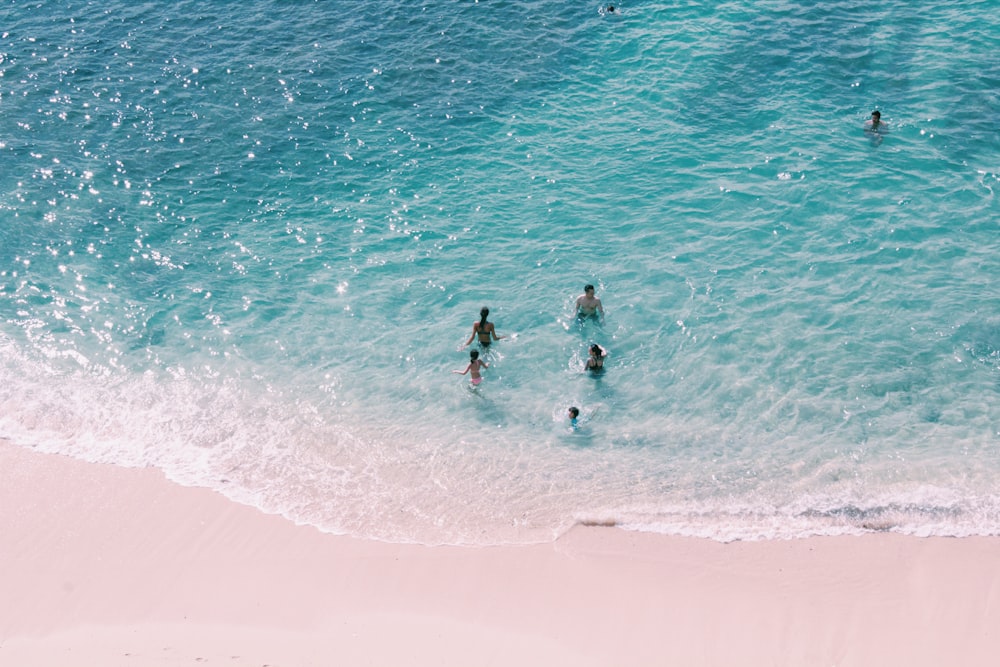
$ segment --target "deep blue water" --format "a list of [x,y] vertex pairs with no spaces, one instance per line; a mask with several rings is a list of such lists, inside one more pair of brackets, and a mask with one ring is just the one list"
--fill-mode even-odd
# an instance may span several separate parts
[[[598,4],[543,2],[386,3],[382,2],[4,3],[0,12],[0,433],[16,443],[96,461],[159,467],[180,483],[200,485],[328,531],[401,541],[478,544],[549,540],[581,520],[725,540],[893,530],[913,534],[1000,534],[1000,242],[997,235],[1000,153],[1000,19],[987,2],[913,8],[911,3],[625,2],[611,16]],[[469,360],[463,344],[484,304],[503,339],[488,351],[484,383],[474,391],[456,374]],[[603,326],[575,323],[572,302],[592,282],[608,310]],[[582,369],[593,341],[611,351],[603,375],[593,378]],[[876,107],[890,130],[876,138],[862,128]],[[570,404],[582,408],[584,424],[573,432],[564,416]]]

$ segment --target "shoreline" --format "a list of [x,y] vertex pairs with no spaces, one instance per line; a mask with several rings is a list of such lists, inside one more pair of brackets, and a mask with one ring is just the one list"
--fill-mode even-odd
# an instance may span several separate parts
[[549,544],[502,547],[435,547],[384,543],[327,534],[231,501],[212,490],[177,486],[155,469],[127,469],[41,453],[0,441],[0,600],[0,664],[42,666],[229,664],[233,665],[605,665],[875,665],[993,665],[1000,644],[1000,537],[924,538],[885,533],[779,541],[722,543],[704,539],[631,532],[609,527],[578,527]]

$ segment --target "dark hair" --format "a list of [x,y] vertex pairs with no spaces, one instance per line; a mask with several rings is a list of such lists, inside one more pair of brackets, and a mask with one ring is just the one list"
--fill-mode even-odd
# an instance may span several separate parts
[[575,407],[570,407],[568,410],[571,415],[573,418],[577,418],[579,415],[579,409]]
[[591,344],[590,352],[595,353],[599,357],[604,357],[604,351],[599,344]]
[[470,350],[470,361],[474,361],[478,359],[479,354],[479,350]]
[[594,285],[590,284],[586,284],[584,288],[585,292],[588,291],[595,290]]
[[875,109],[872,113],[872,117],[879,118],[881,117],[880,111],[876,110]]
[[479,325],[479,331],[481,332],[485,331],[485,329],[487,322],[487,318],[489,314],[489,307],[483,307],[480,312],[481,318]]

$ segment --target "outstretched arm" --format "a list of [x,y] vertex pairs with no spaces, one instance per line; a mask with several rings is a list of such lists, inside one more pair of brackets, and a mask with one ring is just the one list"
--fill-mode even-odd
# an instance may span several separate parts
[[472,333],[466,342],[464,346],[465,348],[472,343],[478,332],[478,322],[474,323]]

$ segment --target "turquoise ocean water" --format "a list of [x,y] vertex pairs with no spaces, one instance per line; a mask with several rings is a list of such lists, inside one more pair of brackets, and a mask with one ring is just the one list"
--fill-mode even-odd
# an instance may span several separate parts
[[[548,541],[581,521],[728,541],[889,530],[918,535],[1000,535],[1000,114],[1000,16],[994,3],[828,2],[623,2],[611,16],[598,3],[497,2],[34,2],[6,1],[0,13],[0,435],[22,446],[127,466],[155,466],[182,484],[198,485],[327,531],[397,541],[480,545]],[[485,304],[503,340],[486,353],[485,383],[475,391],[450,370],[465,368],[469,353],[460,349]],[[604,326],[573,321],[573,301],[592,282],[608,310]],[[604,375],[591,378],[582,368],[592,341],[610,350]],[[875,142],[861,128],[876,107],[891,130]],[[570,404],[586,416],[577,432],[564,419]]]

